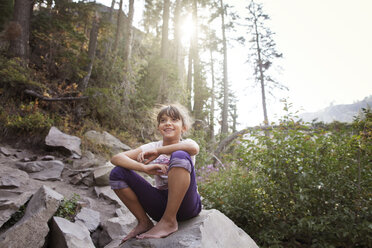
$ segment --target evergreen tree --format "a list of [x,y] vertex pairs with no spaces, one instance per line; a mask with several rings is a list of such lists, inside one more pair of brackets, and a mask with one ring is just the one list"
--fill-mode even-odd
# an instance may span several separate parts
[[269,69],[272,68],[273,63],[276,58],[281,58],[283,54],[277,52],[275,43],[273,39],[273,33],[267,25],[266,22],[270,19],[268,15],[264,13],[262,4],[256,3],[252,0],[248,7],[249,14],[246,19],[248,22],[248,29],[249,41],[251,44],[250,57],[253,62],[256,79],[260,84],[264,118],[264,122],[267,126],[269,123],[266,98],[267,88],[272,89],[276,87],[283,89],[285,87],[277,82],[275,80],[269,73]]

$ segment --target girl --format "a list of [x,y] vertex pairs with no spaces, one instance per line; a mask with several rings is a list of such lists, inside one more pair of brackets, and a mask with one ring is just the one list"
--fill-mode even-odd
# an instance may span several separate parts
[[[163,137],[161,141],[148,143],[130,151],[120,153],[114,156],[110,161],[116,166],[112,171],[110,175],[110,183],[111,187],[122,201],[137,219],[138,223],[136,227],[121,241],[124,242],[134,237],[139,239],[154,238],[163,238],[178,230],[178,221],[186,220],[196,216],[201,212],[201,203],[200,196],[197,191],[194,167],[195,156],[199,151],[199,147],[197,143],[190,139],[182,140],[182,134],[190,128],[190,118],[181,106],[169,105],[161,109],[157,116],[157,122],[158,130]],[[155,175],[155,181],[156,187],[154,187],[138,174],[134,171],[144,172],[150,175]],[[159,222],[154,226],[148,215],[154,220]]]

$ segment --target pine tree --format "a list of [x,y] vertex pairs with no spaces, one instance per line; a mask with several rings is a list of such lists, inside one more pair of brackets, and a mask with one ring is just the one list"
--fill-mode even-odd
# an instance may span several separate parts
[[249,15],[246,19],[248,22],[248,28],[249,42],[251,43],[250,56],[250,60],[253,60],[254,69],[257,82],[259,82],[261,88],[262,106],[263,106],[264,122],[267,126],[269,123],[267,108],[266,95],[267,91],[267,87],[272,88],[277,87],[282,89],[286,89],[286,87],[280,84],[270,75],[269,70],[273,66],[274,59],[283,57],[281,53],[277,52],[275,43],[273,39],[273,33],[267,25],[266,22],[270,19],[268,15],[264,13],[262,4],[257,4],[252,0],[248,7]]

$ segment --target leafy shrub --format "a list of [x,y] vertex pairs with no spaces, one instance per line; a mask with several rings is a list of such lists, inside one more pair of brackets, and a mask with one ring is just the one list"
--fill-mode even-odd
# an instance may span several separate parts
[[55,214],[55,216],[61,217],[67,219],[71,221],[74,221],[74,218],[80,209],[80,205],[78,203],[79,198],[80,200],[80,196],[77,194],[73,194],[73,196],[69,199],[64,199],[57,210]]
[[26,133],[33,134],[42,132],[48,130],[53,125],[53,121],[50,117],[39,110],[37,106],[38,105],[37,101],[35,102],[31,102],[27,105],[21,104],[20,107],[20,111],[13,113],[12,109],[7,109],[1,108],[0,118],[0,122],[1,122],[4,129],[10,130],[17,133]]
[[32,80],[30,76],[32,71],[28,68],[22,65],[20,58],[12,58],[10,59],[0,55],[0,88],[7,88],[12,90],[5,91],[16,95],[20,92],[27,88],[33,89],[38,88],[45,89],[45,86]]
[[200,184],[199,189],[205,199],[204,203],[206,207],[219,209],[245,230],[263,247],[371,247],[372,242],[371,231],[371,208],[369,203],[371,199],[370,193],[372,173],[370,164],[371,154],[371,114],[367,112],[364,119],[357,119],[353,124],[353,129],[348,128],[335,131],[326,131],[293,121],[292,116],[287,116],[282,119],[279,126],[273,129],[268,136],[255,132],[245,136],[241,139],[236,151],[238,158],[236,164],[219,172],[214,172]]

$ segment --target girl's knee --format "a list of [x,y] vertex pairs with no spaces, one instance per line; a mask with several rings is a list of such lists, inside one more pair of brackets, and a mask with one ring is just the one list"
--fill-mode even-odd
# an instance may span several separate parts
[[111,180],[115,180],[122,179],[127,170],[127,169],[120,167],[117,166],[113,168],[110,173],[109,179]]
[[172,168],[175,167],[180,167],[185,169],[190,172],[192,171],[192,167],[193,167],[191,158],[189,154],[189,153],[186,152],[181,150],[179,151],[177,151],[173,152],[170,159],[168,171]]
[[171,160],[172,158],[185,159],[191,159],[191,158],[188,152],[182,150],[178,150],[178,151],[173,152],[171,156]]

